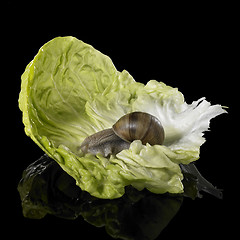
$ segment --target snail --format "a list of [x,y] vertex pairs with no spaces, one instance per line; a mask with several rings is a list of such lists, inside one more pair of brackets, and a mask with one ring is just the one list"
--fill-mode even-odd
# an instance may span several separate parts
[[125,149],[129,148],[131,142],[135,140],[141,140],[143,144],[149,143],[150,145],[163,144],[164,138],[164,130],[160,121],[155,117],[150,114],[143,112],[132,112],[121,117],[110,129],[106,129],[89,136],[84,140],[80,147],[81,151],[84,153],[91,153],[95,155],[101,153],[105,158],[111,154],[116,154]]

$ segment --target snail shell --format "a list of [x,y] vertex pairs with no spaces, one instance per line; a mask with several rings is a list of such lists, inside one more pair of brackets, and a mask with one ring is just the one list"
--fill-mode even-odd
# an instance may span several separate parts
[[144,144],[149,143],[149,144],[154,145],[158,144],[160,145],[163,143],[164,139],[164,130],[161,123],[157,118],[150,114],[143,112],[133,112],[128,114],[127,114],[122,117],[114,124],[112,128],[116,135],[120,137],[122,139],[128,142],[131,142],[135,140],[141,140],[143,145]]
[[147,113],[143,112],[133,112],[123,116],[113,125],[111,129],[106,129],[89,136],[84,140],[80,147],[83,153],[91,153],[95,155],[100,153],[105,157],[111,154],[116,154],[124,149],[128,149],[132,141],[137,140],[141,140],[143,145],[144,144],[148,143],[152,145],[162,144],[164,140],[164,130],[160,121],[155,117]]

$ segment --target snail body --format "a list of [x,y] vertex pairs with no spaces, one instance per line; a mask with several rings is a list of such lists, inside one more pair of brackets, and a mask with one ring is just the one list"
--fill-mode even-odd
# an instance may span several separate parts
[[100,153],[101,154],[105,157],[109,156],[111,154],[116,154],[124,149],[128,149],[130,145],[130,143],[123,140],[115,134],[112,128],[108,129],[106,129],[89,136],[84,140],[80,147],[82,152],[85,153],[91,153],[95,155]]
[[143,144],[149,143],[150,145],[163,144],[164,138],[164,130],[160,121],[155,117],[147,113],[143,112],[132,112],[121,117],[110,129],[106,129],[89,136],[84,140],[80,147],[83,153],[101,154],[105,157],[111,154],[116,154],[121,151],[129,148],[131,142],[135,140],[141,140]]

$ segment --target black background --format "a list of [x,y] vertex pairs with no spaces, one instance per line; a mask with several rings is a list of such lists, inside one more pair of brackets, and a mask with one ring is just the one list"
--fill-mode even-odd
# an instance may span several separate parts
[[103,6],[94,2],[87,4],[67,1],[60,3],[42,2],[38,4],[26,4],[9,1],[4,8],[6,12],[3,21],[2,50],[4,66],[1,72],[4,73],[2,93],[2,132],[7,133],[2,150],[5,154],[2,158],[2,210],[5,223],[13,227],[8,229],[8,234],[17,234],[31,238],[38,236],[65,236],[69,238],[78,235],[80,239],[85,235],[89,239],[94,239],[95,234],[105,239],[111,239],[105,232],[104,228],[96,228],[85,222],[81,217],[74,221],[48,216],[41,220],[34,220],[26,219],[22,216],[21,202],[16,188],[23,170],[32,162],[39,158],[43,153],[33,141],[25,135],[22,120],[22,115],[18,107],[18,95],[20,91],[21,76],[26,66],[33,58],[41,46],[54,37],[72,35],[90,44],[103,53],[109,56],[119,71],[126,69],[137,81],[145,83],[153,78],[177,88],[184,94],[187,104],[204,96],[213,104],[221,104],[229,107],[228,114],[222,115],[211,121],[211,131],[204,133],[207,140],[201,148],[200,158],[197,162],[197,167],[206,178],[215,185],[224,190],[223,200],[219,200],[206,194],[202,199],[195,200],[185,199],[179,212],[159,237],[159,239],[168,239],[178,234],[189,240],[195,237],[219,237],[225,234],[231,235],[235,227],[234,223],[238,208],[232,201],[237,198],[237,188],[232,188],[234,183],[234,171],[237,167],[238,158],[230,154],[235,149],[233,136],[239,129],[232,131],[233,102],[237,96],[237,79],[233,73],[236,68],[235,58],[237,54],[235,45],[236,37],[234,6],[216,5],[173,5],[167,6],[147,4],[135,5],[125,4],[121,1]]

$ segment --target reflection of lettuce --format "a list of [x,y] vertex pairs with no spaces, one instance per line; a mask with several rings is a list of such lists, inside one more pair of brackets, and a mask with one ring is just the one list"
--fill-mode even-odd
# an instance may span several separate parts
[[23,215],[27,218],[39,219],[43,218],[47,214],[52,214],[59,217],[68,219],[72,219],[76,218],[79,214],[79,199],[81,192],[80,188],[77,187],[74,182],[74,179],[67,174],[63,171],[61,169],[55,161],[45,155],[39,159],[31,164],[23,171],[22,178],[18,185],[18,189],[22,202]]
[[[136,82],[127,71],[118,72],[110,59],[89,45],[72,37],[60,37],[54,39],[43,46],[33,60],[27,67],[22,77],[22,83],[19,104],[22,111],[26,134],[32,138],[47,154],[57,161],[64,170],[76,180],[77,185],[94,196],[101,198],[116,198],[124,195],[124,186],[131,185],[140,190],[146,188],[155,193],[179,193],[183,191],[182,179],[183,179],[179,163],[187,164],[198,159],[200,145],[204,143],[203,132],[208,129],[210,119],[225,112],[220,105],[212,106],[203,98],[189,105],[185,102],[182,94],[176,89],[153,80],[144,85]],[[153,146],[141,144],[139,140],[133,142],[128,150],[123,151],[109,159],[105,158],[100,155],[94,156],[89,154],[85,155],[78,149],[82,142],[89,135],[112,126],[122,115],[133,111],[140,111],[147,112],[159,118],[163,125],[165,132],[165,141],[163,146],[157,145]]]
[[89,223],[97,227],[105,227],[107,233],[113,237],[123,239],[155,239],[158,234],[164,229],[180,208],[184,196],[194,198],[199,197],[201,190],[206,191],[218,197],[221,192],[215,188],[205,179],[201,175],[193,164],[185,165],[181,165],[184,178],[183,182],[184,186],[184,194],[155,194],[145,190],[139,191],[130,186],[126,187],[126,191],[123,197],[115,199],[100,199],[92,196],[75,185],[75,180],[69,175],[61,169],[59,165],[45,154],[39,159],[31,164],[23,171],[22,178],[18,185],[18,189],[22,203],[23,215],[27,218],[40,219],[49,214],[66,219],[76,219],[81,222],[81,216]]
[[126,188],[126,192],[122,198],[112,200],[106,199],[101,199],[93,197],[86,192],[81,191],[74,183],[74,179],[62,170],[55,161],[45,155],[30,165],[24,170],[21,181],[19,182],[18,189],[22,201],[23,213],[25,217],[38,219],[43,218],[46,214],[50,214],[67,219],[75,219],[82,215],[84,220],[97,227],[105,227],[108,234],[115,238],[126,239],[155,239],[166,226],[178,211],[181,205],[183,197],[179,195],[174,197],[166,194],[162,195],[158,194],[154,194],[148,191],[138,191],[130,186]]

